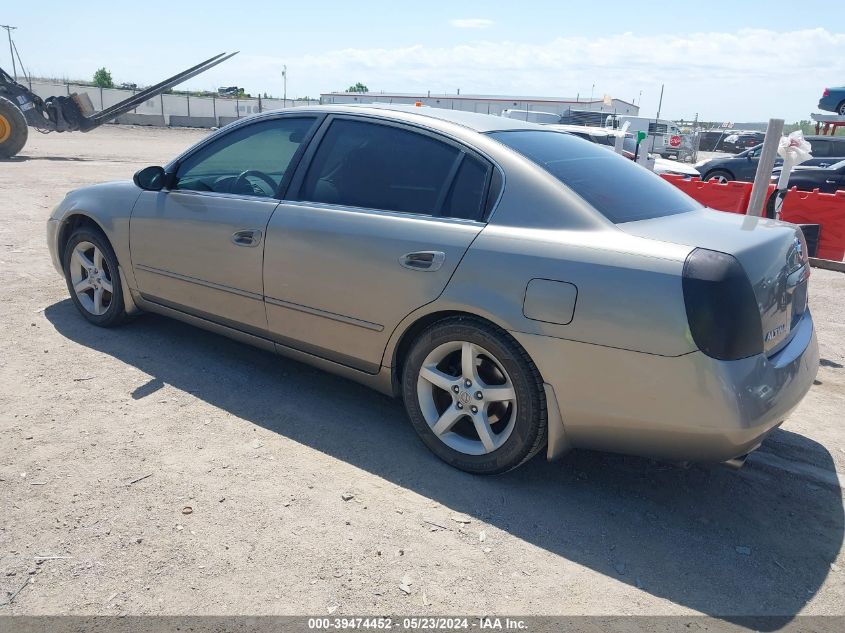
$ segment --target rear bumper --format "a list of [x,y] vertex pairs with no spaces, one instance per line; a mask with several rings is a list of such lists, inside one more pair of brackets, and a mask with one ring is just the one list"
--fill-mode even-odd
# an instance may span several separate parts
[[698,351],[678,357],[665,357],[515,332],[511,332],[534,359],[546,383],[551,385],[558,402],[565,438],[572,446],[674,460],[705,461],[725,461],[754,450],[769,432],[780,424],[800,402],[812,384],[818,369],[818,348],[811,314],[807,310],[789,344],[770,358],[760,355],[736,361],[717,361]]
[[830,96],[821,98],[818,104],[818,108],[822,110],[832,112],[836,112],[836,108],[843,98],[841,97],[838,99],[832,95]]

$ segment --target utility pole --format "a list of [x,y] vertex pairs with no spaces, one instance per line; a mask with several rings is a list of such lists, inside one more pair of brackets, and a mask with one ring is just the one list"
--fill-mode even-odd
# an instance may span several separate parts
[[658,120],[660,117],[662,106],[662,102],[664,91],[665,84],[661,84],[661,90],[660,94],[658,107],[656,116],[655,121],[654,135],[652,137],[652,143],[651,150],[653,153],[656,141]]
[[284,88],[283,97],[284,107],[286,107],[287,106],[286,101],[286,93],[287,73],[287,69],[286,65],[283,65],[283,70],[282,74],[284,82]]
[[662,107],[662,102],[664,91],[665,84],[662,84],[661,87],[659,102],[657,113],[657,117],[655,117],[659,120]]
[[11,31],[16,29],[17,27],[6,25],[0,25],[0,28],[6,29],[9,43],[10,55],[12,60],[13,70],[13,74],[15,81],[17,78],[16,66],[11,35]]

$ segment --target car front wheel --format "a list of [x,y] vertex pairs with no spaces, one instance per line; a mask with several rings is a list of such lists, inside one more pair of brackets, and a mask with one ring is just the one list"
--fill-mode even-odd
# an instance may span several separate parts
[[413,426],[425,444],[440,458],[454,467],[476,474],[497,474],[516,468],[536,454],[547,442],[547,420],[545,394],[538,370],[527,354],[509,334],[480,319],[458,316],[437,322],[424,331],[413,344],[404,369],[402,383],[405,406]]
[[722,170],[714,170],[707,173],[701,180],[707,181],[714,180],[719,183],[726,183],[733,180],[733,176],[729,172]]
[[112,327],[122,322],[126,316],[116,256],[108,241],[99,231],[86,227],[78,228],[70,237],[64,251],[64,268],[66,281],[72,300],[79,311],[89,322],[102,327]]

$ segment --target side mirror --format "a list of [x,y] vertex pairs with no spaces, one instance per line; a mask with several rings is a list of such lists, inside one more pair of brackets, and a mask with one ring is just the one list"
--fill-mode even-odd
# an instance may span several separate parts
[[136,172],[133,177],[133,182],[140,188],[147,191],[159,191],[164,187],[166,180],[166,174],[164,169],[160,166],[150,166]]

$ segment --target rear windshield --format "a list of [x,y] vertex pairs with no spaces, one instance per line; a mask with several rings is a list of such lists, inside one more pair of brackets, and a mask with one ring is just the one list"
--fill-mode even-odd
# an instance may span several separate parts
[[491,132],[491,136],[544,168],[611,221],[621,223],[678,214],[702,208],[700,204],[669,183],[628,159],[606,149],[565,133],[541,130]]

